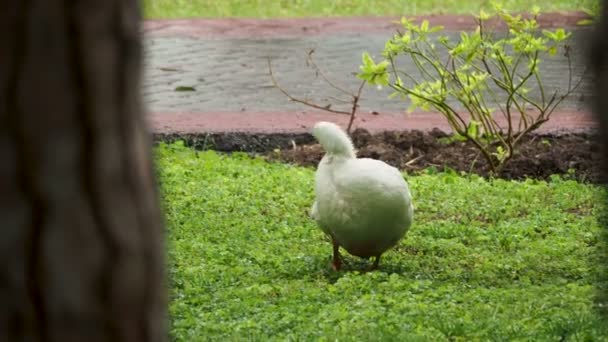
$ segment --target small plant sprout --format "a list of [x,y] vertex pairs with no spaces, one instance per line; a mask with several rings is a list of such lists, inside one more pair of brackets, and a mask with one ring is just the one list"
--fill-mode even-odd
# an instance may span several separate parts
[[[461,32],[458,41],[453,42],[446,35],[430,35],[443,30],[442,26],[432,26],[425,20],[418,24],[407,18],[401,19],[400,24],[405,31],[396,34],[386,42],[382,55],[384,59],[377,63],[367,53],[363,54],[361,70],[359,78],[373,85],[389,85],[394,91],[390,97],[398,97],[410,102],[409,111],[417,109],[437,111],[443,115],[457,137],[472,142],[480,151],[494,174],[498,174],[513,155],[518,142],[527,134],[537,129],[548,120],[558,105],[580,85],[582,78],[574,83],[570,47],[567,42],[571,34],[562,28],[541,31],[537,22],[540,10],[533,7],[531,19],[512,15],[496,5],[495,10],[489,13],[482,10],[476,17],[477,27],[473,33]],[[550,93],[543,81],[539,67],[543,54],[556,55],[559,49],[567,59],[567,89],[558,89]],[[507,34],[498,37],[489,30],[489,20],[497,16],[508,28]],[[400,68],[397,64],[397,58],[408,58],[418,73]],[[540,94],[534,97],[530,93],[533,86]],[[440,56],[440,49],[447,51],[447,57]],[[498,116],[504,117],[503,123],[499,123]],[[455,107],[454,103],[460,104],[462,109]]]

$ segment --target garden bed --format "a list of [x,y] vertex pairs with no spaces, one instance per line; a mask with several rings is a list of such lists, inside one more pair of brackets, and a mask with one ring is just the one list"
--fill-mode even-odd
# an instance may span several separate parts
[[[373,135],[362,129],[356,129],[352,135],[359,156],[379,159],[408,172],[415,173],[433,168],[439,171],[449,168],[455,170],[487,176],[489,170],[488,165],[472,144],[461,142],[447,142],[448,135],[438,130],[427,132],[416,131],[402,132],[385,132]],[[579,132],[575,133],[545,134],[534,134],[524,139],[518,147],[518,152],[499,176],[506,179],[522,179],[526,178],[547,179],[553,174],[568,175],[580,181],[599,183],[600,179],[599,159],[600,155],[599,145],[592,132]],[[324,152],[309,134],[278,134],[219,133],[204,135],[158,135],[156,140],[184,140],[187,145],[200,149],[212,149],[224,152],[241,151],[263,155],[270,160],[285,162],[303,166],[316,166]]]

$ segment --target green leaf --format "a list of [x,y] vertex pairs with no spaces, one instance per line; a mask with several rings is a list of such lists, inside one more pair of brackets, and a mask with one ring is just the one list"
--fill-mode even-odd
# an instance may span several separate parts
[[556,42],[560,42],[564,41],[570,37],[572,32],[568,32],[563,29],[564,28],[559,28],[554,31],[544,30],[543,31],[543,35],[552,40]]
[[405,17],[402,17],[400,21],[400,23],[405,29],[410,30],[415,26],[413,23],[413,19],[409,19]]
[[595,20],[591,19],[582,19],[584,20],[579,20],[576,24],[580,26],[586,26],[595,24]]
[[412,41],[412,37],[410,33],[409,32],[404,34],[400,37],[400,42],[406,45],[407,45]]
[[541,10],[539,6],[538,5],[534,5],[531,10],[531,14],[534,16],[538,16],[540,14],[540,10]]
[[398,54],[402,49],[401,45],[397,44],[393,41],[392,40],[388,40],[385,44],[385,46],[382,54],[385,58],[389,58],[394,56]]
[[435,26],[431,28],[430,28],[429,32],[431,33],[438,32],[444,30],[444,26],[440,26],[442,25],[438,26]]
[[566,31],[562,28],[558,28],[555,32],[556,40],[559,41],[563,41],[567,39],[571,36],[571,32],[568,32]]
[[438,41],[445,46],[446,45],[449,43],[449,37],[444,35],[443,35],[438,38]]
[[477,18],[482,21],[485,21],[491,18],[491,14],[488,13],[482,9],[481,9]]
[[502,163],[507,157],[507,153],[505,149],[501,146],[500,145],[496,147],[496,152],[493,152],[492,155],[493,155]]
[[389,62],[385,60],[380,63],[376,64],[370,55],[366,52],[362,54],[362,59],[363,65],[359,66],[361,71],[357,76],[359,78],[363,80],[367,81],[371,84],[376,85],[388,85],[390,76],[387,69]]
[[493,1],[495,0],[491,1],[491,5],[495,11],[500,12],[504,10],[502,3],[498,1]]
[[471,120],[467,128],[467,134],[468,136],[476,139],[479,135],[479,130],[480,122],[472,120]]
[[372,69],[375,64],[372,58],[368,53],[364,53],[362,56],[363,64],[364,62],[364,67],[367,68]]
[[421,33],[422,32],[428,32],[429,28],[429,24],[428,20],[423,20],[420,26]]
[[541,62],[541,60],[539,59],[530,58],[527,66],[529,70],[533,72],[537,72],[538,70],[539,65]]
[[397,76],[395,81],[395,85],[400,86],[398,87],[403,87],[403,82],[400,76]]

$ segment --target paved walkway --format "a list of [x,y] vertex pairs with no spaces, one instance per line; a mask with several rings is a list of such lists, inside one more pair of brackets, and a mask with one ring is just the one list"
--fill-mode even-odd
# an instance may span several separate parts
[[[143,93],[154,131],[172,133],[197,133],[239,131],[256,132],[305,132],[318,120],[347,121],[347,116],[316,111],[303,105],[291,102],[272,85],[267,66],[268,57],[272,59],[276,77],[282,86],[298,97],[311,99],[321,103],[335,103],[332,108],[341,109],[332,98],[343,96],[316,77],[314,71],[305,65],[307,53],[314,48],[316,62],[332,80],[348,89],[355,90],[359,82],[352,74],[358,71],[363,50],[377,55],[397,27],[390,23],[397,18],[347,18],[335,19],[248,20],[243,19],[146,21],[144,25],[146,57]],[[374,131],[390,129],[448,129],[440,116],[433,113],[421,113],[403,114],[408,105],[400,101],[388,99],[389,89],[378,90],[369,86],[364,92],[356,125]],[[544,130],[581,129],[592,127],[594,123],[583,104],[585,85],[568,98],[546,126]],[[568,64],[563,56],[544,60],[540,67],[546,76],[543,81],[552,89],[563,88],[567,85],[567,78],[563,76]],[[472,18],[465,16],[437,16],[429,18],[431,24],[445,26],[447,35],[457,36],[460,30],[469,30],[474,27]],[[581,14],[541,15],[541,25],[545,27],[572,26],[581,18]],[[575,79],[582,74],[583,47],[575,41],[574,52]],[[585,30],[574,28],[576,37],[584,36]],[[187,87],[192,91],[175,91],[179,87]]]

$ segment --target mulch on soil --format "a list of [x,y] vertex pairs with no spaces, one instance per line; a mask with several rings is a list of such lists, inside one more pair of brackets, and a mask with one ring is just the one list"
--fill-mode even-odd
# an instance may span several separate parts
[[[385,132],[373,135],[362,129],[357,129],[352,134],[353,141],[358,151],[358,156],[379,159],[408,172],[415,173],[434,167],[439,171],[449,168],[460,172],[473,173],[488,177],[489,168],[487,163],[471,143],[461,142],[445,142],[447,135],[438,129],[427,133],[419,131],[399,132]],[[508,163],[499,176],[500,178],[521,180],[526,178],[547,179],[553,174],[568,175],[580,181],[595,183],[600,183],[600,148],[593,135],[586,133],[546,135],[532,135],[523,139],[516,150],[516,154]],[[313,167],[317,165],[324,153],[319,144],[308,144],[266,153],[266,159]]]

